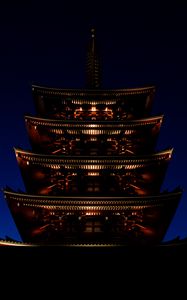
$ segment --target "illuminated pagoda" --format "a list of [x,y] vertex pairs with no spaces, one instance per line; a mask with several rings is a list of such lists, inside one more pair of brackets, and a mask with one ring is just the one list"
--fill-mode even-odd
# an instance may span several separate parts
[[92,29],[88,48],[86,89],[66,89],[46,87],[32,85],[32,92],[37,114],[33,116],[24,116],[32,151],[27,151],[20,149],[15,149],[16,156],[25,186],[26,192],[21,193],[15,192],[8,188],[4,192],[9,207],[17,227],[24,243],[43,245],[104,245],[159,244],[163,239],[181,198],[182,192],[178,189],[172,192],[161,192],[161,188],[167,168],[172,156],[172,148],[159,152],[155,152],[155,148],[163,118],[163,116],[150,116],[155,92],[155,86],[138,88],[109,90],[101,89],[101,77],[99,57],[96,45],[95,31]]

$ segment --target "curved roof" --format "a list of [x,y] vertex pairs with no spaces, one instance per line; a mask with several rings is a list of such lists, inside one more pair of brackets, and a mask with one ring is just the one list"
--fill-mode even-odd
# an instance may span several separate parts
[[84,165],[93,165],[98,164],[111,165],[114,169],[116,165],[135,164],[139,165],[156,161],[162,161],[169,160],[171,157],[173,150],[174,149],[171,149],[156,153],[150,155],[132,156],[128,157],[128,156],[123,157],[115,156],[111,157],[105,156],[81,156],[83,157],[78,156],[56,155],[37,154],[30,151],[27,151],[15,148],[16,157],[19,158],[32,162],[36,164],[40,163],[45,164],[55,164],[68,166],[66,164],[81,165],[84,167]]
[[76,196],[52,196],[32,195],[24,193],[18,193],[13,191],[5,190],[4,191],[5,198],[9,201],[18,202],[19,205],[36,207],[42,207],[55,209],[74,210],[84,209],[85,210],[94,210],[94,208],[98,210],[114,210],[114,206],[116,210],[122,210],[134,207],[141,209],[142,208],[152,206],[158,206],[162,205],[167,202],[171,203],[174,201],[179,201],[182,195],[182,191],[181,190],[168,193],[162,193],[157,195],[143,196],[110,197],[97,196],[95,197],[84,196],[80,197]]
[[[122,243],[98,243],[100,242],[94,243],[62,243],[56,244],[58,243],[46,243],[48,244],[34,242],[34,243],[25,242],[13,240],[9,238],[5,238],[7,239],[0,239],[0,246],[3,247],[12,247],[13,249],[16,247],[30,247],[35,248],[42,247],[46,248],[47,247],[54,247],[54,248],[58,247],[62,248],[63,247],[76,247],[74,248],[81,247],[91,247],[93,252],[93,247],[100,247],[98,248],[104,247],[106,252],[106,249],[108,246],[111,252],[111,247],[121,247],[124,249],[131,249],[130,253],[128,250],[128,260],[129,258],[129,254],[133,253],[132,254],[133,259],[134,257],[134,251],[132,251],[132,246],[133,245],[129,245]],[[175,249],[175,251],[169,252],[169,257],[176,257],[176,251],[179,250],[178,254],[182,254],[185,253],[185,258],[186,256],[186,252],[182,252],[186,249],[187,245],[187,240],[186,238],[182,239],[176,238],[169,241],[162,241],[161,243],[154,245],[148,247],[147,249],[149,252],[154,250],[158,250],[158,247],[163,250],[169,250],[171,247],[171,250]],[[147,251],[144,250],[146,250],[145,245],[141,245],[143,246],[143,252],[141,252],[141,256],[143,253],[147,259]],[[137,251],[138,255],[140,252],[140,244],[138,248],[136,243],[134,246]],[[165,252],[163,252],[165,258]],[[124,256],[124,251],[123,253],[123,258]],[[160,256],[160,252],[156,252],[159,253]],[[61,251],[60,254],[61,256]]]
[[106,242],[108,243],[96,242],[88,243],[82,242],[81,244],[81,240],[79,243],[68,242],[70,243],[63,243],[63,242],[56,244],[58,243],[50,243],[34,242],[25,242],[12,240],[6,239],[0,239],[0,247],[13,247],[11,248],[18,247],[27,247],[31,248],[44,247],[64,247],[62,248],[69,247],[89,247],[93,248],[97,247],[101,248],[102,247],[107,248],[107,247],[111,248],[120,247],[124,247],[124,244],[116,243],[112,243]]
[[140,126],[154,125],[159,123],[161,124],[163,120],[164,115],[158,115],[160,116],[155,116],[147,118],[129,120],[127,121],[81,121],[77,122],[77,120],[66,120],[54,119],[44,118],[29,116],[25,116],[25,121],[35,126],[42,126],[67,128],[70,127],[77,128],[77,129],[85,127],[104,128],[117,128],[121,129],[126,128],[130,128]]
[[136,88],[113,89],[64,89],[60,88],[48,87],[36,85],[32,85],[32,92],[35,94],[45,95],[66,96],[77,96],[84,97],[89,95],[92,96],[101,96],[105,97],[113,95],[117,96],[141,94],[154,94],[156,89],[155,86],[151,86]]

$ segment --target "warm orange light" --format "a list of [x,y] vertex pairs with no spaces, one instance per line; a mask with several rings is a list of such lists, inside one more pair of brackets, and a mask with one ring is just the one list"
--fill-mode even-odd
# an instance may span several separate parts
[[55,149],[57,150],[52,151],[52,154],[55,154],[61,152],[62,150],[60,147],[59,149]]
[[60,169],[61,168],[60,165],[51,164],[51,166],[50,164],[51,169]]
[[38,180],[39,179],[44,179],[46,175],[44,175],[46,174],[41,171],[37,171],[35,172],[33,177]]
[[89,216],[98,215],[98,213],[96,212],[86,212],[86,214],[84,215]]
[[88,176],[99,176],[99,172],[88,172]]
[[47,224],[43,226],[38,228],[34,229],[31,234],[33,235],[31,236],[39,235],[40,234],[46,230],[46,228],[50,226],[50,224]]

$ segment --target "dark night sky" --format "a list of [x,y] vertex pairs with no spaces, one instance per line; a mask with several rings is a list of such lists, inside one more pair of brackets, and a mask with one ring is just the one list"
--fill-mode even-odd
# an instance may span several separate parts
[[[1,139],[0,152],[0,187],[3,188],[7,185],[16,190],[20,189],[25,190],[12,147],[18,146],[26,149],[30,149],[24,122],[24,115],[28,113],[35,115],[34,106],[31,93],[31,83],[49,86],[67,88],[83,88],[85,83],[85,66],[86,48],[91,27],[95,26],[102,59],[103,81],[103,88],[119,88],[138,87],[155,84],[157,88],[152,114],[165,114],[164,123],[161,129],[157,149],[161,150],[170,147],[174,147],[174,153],[165,178],[162,189],[171,190],[180,185],[185,191],[172,223],[165,238],[167,240],[178,236],[187,237],[187,201],[186,197],[187,185],[186,179],[187,161],[186,117],[187,113],[186,91],[187,81],[187,14],[186,7],[177,0],[171,2],[163,1],[150,1],[146,3],[142,1],[122,1],[123,6],[118,0],[106,5],[88,0],[86,5],[78,1],[74,3],[65,1],[46,3],[32,1],[32,5],[26,2],[25,6],[17,4],[1,4],[0,29],[0,37],[1,41],[0,50],[0,135]],[[13,238],[20,238],[1,192],[0,199],[0,236],[3,237],[7,235]]]

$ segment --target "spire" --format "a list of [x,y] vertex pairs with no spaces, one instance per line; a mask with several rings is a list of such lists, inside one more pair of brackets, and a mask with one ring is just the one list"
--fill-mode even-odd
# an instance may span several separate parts
[[95,30],[93,27],[91,30],[91,37],[88,46],[87,60],[86,73],[86,87],[91,89],[95,89],[100,88],[100,66],[98,52],[95,34]]

